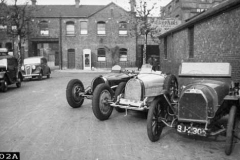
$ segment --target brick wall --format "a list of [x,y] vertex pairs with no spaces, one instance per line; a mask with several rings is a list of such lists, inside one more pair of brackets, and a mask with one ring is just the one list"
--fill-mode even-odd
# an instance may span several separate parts
[[[71,48],[75,49],[75,59],[76,57],[75,66],[79,69],[83,69],[83,49],[90,49],[92,53],[92,66],[99,68],[107,68],[112,67],[112,57],[111,52],[107,51],[106,54],[106,62],[97,62],[97,49],[101,47],[102,48],[106,47],[109,48],[119,47],[120,48],[127,48],[128,52],[127,62],[120,62],[119,64],[127,67],[131,66],[135,66],[136,58],[136,38],[129,35],[127,36],[119,36],[118,30],[118,26],[120,21],[124,21],[129,22],[130,16],[128,13],[117,6],[112,4],[107,7],[93,15],[87,19],[88,23],[88,35],[80,35],[80,21],[84,19],[74,19],[75,25],[76,36],[72,37],[66,37],[65,31],[66,21],[71,19],[64,19],[62,24],[63,28],[63,37],[62,41],[63,57],[63,69],[68,67],[67,66],[68,61],[67,56],[67,50]],[[102,21],[106,22],[106,36],[101,36],[97,35],[97,21]],[[128,22],[128,27],[130,25]]]
[[179,65],[182,61],[197,62],[227,62],[231,63],[232,67],[232,78],[236,81],[240,81],[240,33],[240,27],[239,23],[240,19],[240,7],[233,9],[203,21],[200,23],[195,23],[194,28],[194,58],[189,58],[189,49],[188,28],[179,31],[167,36],[168,44],[168,58],[166,61],[164,58],[164,48],[163,37],[161,40],[160,49],[161,65],[163,72],[171,72],[177,75]]

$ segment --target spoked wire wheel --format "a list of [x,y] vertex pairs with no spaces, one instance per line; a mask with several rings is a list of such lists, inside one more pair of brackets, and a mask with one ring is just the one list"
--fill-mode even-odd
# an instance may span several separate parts
[[177,78],[173,75],[169,74],[171,75],[167,75],[167,77],[165,79],[163,89],[166,89],[164,90],[168,91],[169,97],[169,99],[171,103],[175,102],[177,97],[178,97],[178,85]]
[[107,120],[110,116],[113,110],[113,108],[114,107],[110,106],[109,101],[111,101],[113,97],[113,92],[111,88],[106,84],[99,84],[95,89],[93,93],[92,105],[92,109],[95,116],[100,120]]
[[147,131],[149,139],[153,142],[158,141],[160,138],[160,136],[165,125],[160,119],[164,117],[164,113],[163,106],[161,104],[161,99],[159,98],[157,99],[155,99],[151,104],[149,108],[150,108],[148,113],[147,122]]

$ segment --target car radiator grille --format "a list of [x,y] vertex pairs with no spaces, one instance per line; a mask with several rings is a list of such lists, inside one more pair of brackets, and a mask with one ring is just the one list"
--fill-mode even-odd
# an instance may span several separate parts
[[30,75],[32,73],[32,69],[31,66],[27,66],[26,65],[25,70],[26,75]]
[[142,93],[142,86],[140,82],[140,80],[136,79],[132,79],[128,81],[125,88],[125,97],[123,98],[131,100],[139,101],[143,100],[141,99]]
[[178,113],[179,117],[179,120],[183,119],[188,120],[206,120],[207,118],[207,103],[205,99],[202,95],[203,94],[197,93],[184,93],[184,94],[181,98],[179,104],[179,109]]

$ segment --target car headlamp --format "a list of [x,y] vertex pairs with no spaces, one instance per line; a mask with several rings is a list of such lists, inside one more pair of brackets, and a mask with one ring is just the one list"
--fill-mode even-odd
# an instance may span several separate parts
[[34,65],[33,64],[32,69],[36,69],[36,66]]
[[24,66],[21,66],[21,70],[24,70]]

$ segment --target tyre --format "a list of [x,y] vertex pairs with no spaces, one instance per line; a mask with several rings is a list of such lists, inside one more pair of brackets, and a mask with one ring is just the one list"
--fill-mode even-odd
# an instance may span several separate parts
[[165,125],[159,118],[164,117],[164,114],[163,105],[161,105],[161,100],[162,99],[158,98],[152,101],[150,105],[147,117],[147,129],[148,139],[149,137],[150,141],[155,142],[159,140],[160,138],[160,136]]
[[169,76],[168,74],[164,81],[163,89],[167,91],[169,95],[168,94],[169,98],[169,99],[171,103],[175,102],[175,101],[178,96],[178,85],[177,78],[173,75],[170,74]]
[[84,87],[81,81],[77,79],[74,79],[70,80],[67,86],[66,91],[66,98],[69,105],[73,108],[77,108],[81,107],[84,101],[84,97],[80,94],[84,93]]
[[[114,102],[116,102],[117,98],[117,96],[118,96],[123,93],[124,93],[125,88],[126,84],[126,82],[121,82],[118,86],[115,92],[114,98]],[[120,112],[124,112],[125,110],[125,109],[117,107],[115,107],[116,111]]]
[[47,77],[48,78],[50,78],[51,71],[49,70]]
[[4,81],[1,83],[3,83],[2,86],[2,92],[6,92],[8,89],[8,85],[6,77],[4,77]]
[[21,79],[19,78],[18,77],[16,85],[18,89],[19,88],[21,87]]
[[38,79],[41,80],[43,76],[42,71],[41,71],[38,76]]
[[234,128],[235,124],[236,116],[237,107],[234,105],[233,105],[230,110],[229,115],[227,126],[226,135],[225,153],[226,155],[230,155],[232,151],[233,145],[234,130],[235,126]]
[[103,83],[101,84],[99,84],[95,89],[93,93],[92,106],[92,108],[93,112],[97,119],[102,120],[107,120],[110,116],[113,110],[113,107],[109,105],[108,101],[113,99],[113,92],[112,90],[107,84]]

